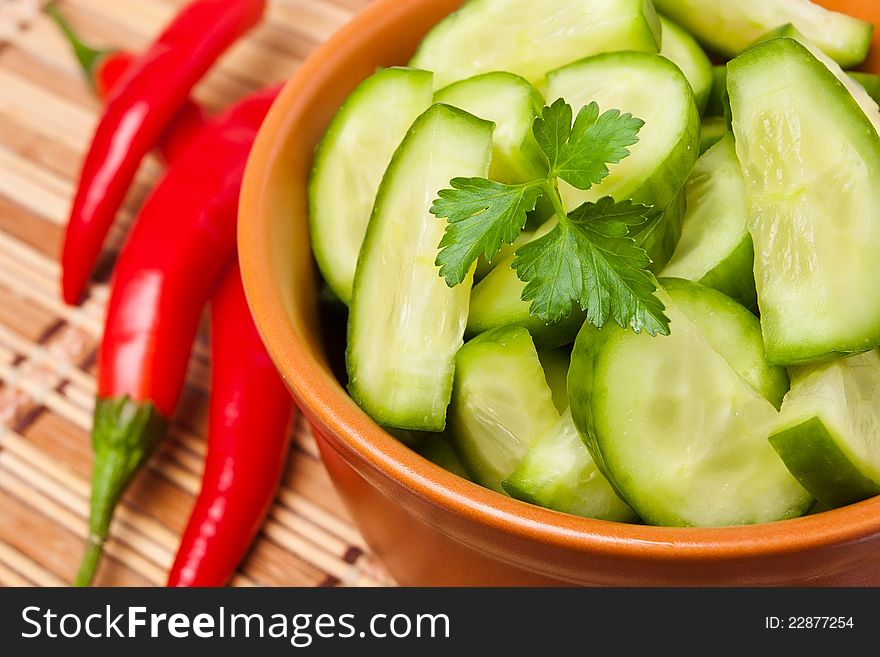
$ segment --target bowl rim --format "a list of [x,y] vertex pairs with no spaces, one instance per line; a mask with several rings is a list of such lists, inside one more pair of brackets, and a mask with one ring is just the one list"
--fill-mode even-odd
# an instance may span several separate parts
[[275,283],[266,250],[270,235],[264,183],[287,140],[283,137],[295,117],[303,113],[325,80],[333,78],[333,69],[380,25],[389,25],[430,0],[375,0],[319,47],[287,82],[262,127],[250,156],[242,192],[238,238],[241,264],[246,293],[257,327],[278,369],[306,417],[338,439],[340,447],[362,459],[422,499],[466,519],[524,539],[579,552],[665,561],[728,560],[746,556],[767,557],[836,546],[880,534],[880,497],[802,517],[744,526],[705,528],[662,527],[597,520],[553,511],[510,498],[465,480],[429,462],[378,426],[355,404],[296,330],[286,311],[280,285]]

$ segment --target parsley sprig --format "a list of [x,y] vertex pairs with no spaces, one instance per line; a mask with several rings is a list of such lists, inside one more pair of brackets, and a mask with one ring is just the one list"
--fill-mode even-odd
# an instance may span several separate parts
[[609,167],[628,157],[644,121],[614,109],[601,113],[596,103],[587,104],[574,118],[572,108],[563,100],[557,100],[534,121],[533,133],[547,160],[547,177],[520,184],[504,184],[481,178],[455,178],[449,188],[439,192],[430,212],[448,221],[436,263],[450,288],[461,283],[481,255],[491,262],[504,243],[513,244],[542,195],[548,198],[556,211],[557,225],[546,235],[517,249],[512,265],[525,285],[523,300],[531,302],[530,313],[546,322],[556,322],[568,316],[576,303],[586,312],[588,321],[600,328],[611,318],[621,326],[652,335],[669,333],[669,319],[665,316],[663,303],[654,295],[658,282],[647,268],[652,261],[632,237],[649,219],[652,208],[628,200],[619,202],[608,196],[566,212],[559,190],[559,179],[584,191],[608,177]]

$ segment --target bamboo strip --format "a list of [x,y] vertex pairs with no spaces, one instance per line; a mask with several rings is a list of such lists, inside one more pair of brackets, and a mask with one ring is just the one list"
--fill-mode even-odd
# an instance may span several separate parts
[[[38,509],[53,520],[57,524],[76,536],[86,537],[88,532],[88,524],[84,517],[80,517],[60,505],[27,482],[19,478],[16,471],[3,467],[0,471],[0,488],[33,508]],[[114,528],[114,532],[104,545],[104,550],[106,554],[119,560],[131,569],[145,578],[152,584],[159,584],[164,581],[165,571],[136,550],[130,547],[133,536],[125,524]],[[9,454],[0,452],[0,464],[9,461]]]
[[16,117],[33,132],[41,134],[76,151],[82,150],[84,143],[92,132],[97,121],[93,107],[85,107],[18,75],[0,69],[0,107],[11,116]]
[[[63,507],[85,520],[88,513],[88,499],[90,492],[88,483],[32,446],[23,436],[11,431],[5,431],[0,442],[6,451],[0,454],[0,463],[11,469],[22,479]],[[114,537],[119,526],[126,526],[128,530],[127,536],[132,537],[128,545],[149,558],[161,567],[167,568],[177,547],[179,537],[153,518],[130,505],[124,499],[116,511],[114,519]],[[247,577],[239,577],[238,581],[243,585],[249,585]]]
[[0,193],[19,204],[59,225],[64,221],[67,210],[67,200],[71,195],[73,189],[70,183],[61,179],[5,148],[0,148]]
[[9,569],[39,586],[64,586],[65,582],[52,573],[11,547],[0,541],[0,563],[2,563]]
[[30,587],[34,585],[34,583],[24,577],[0,561],[0,586],[5,587]]

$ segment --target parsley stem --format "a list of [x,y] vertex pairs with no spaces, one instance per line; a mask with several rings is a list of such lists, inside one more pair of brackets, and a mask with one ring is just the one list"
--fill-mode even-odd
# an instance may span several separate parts
[[558,221],[562,222],[568,220],[568,216],[564,206],[558,186],[558,179],[554,176],[549,176],[544,183],[545,194],[549,197],[557,216]]

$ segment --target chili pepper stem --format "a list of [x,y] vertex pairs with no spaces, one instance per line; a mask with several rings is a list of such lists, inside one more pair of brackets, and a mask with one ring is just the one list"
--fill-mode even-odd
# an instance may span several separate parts
[[95,458],[93,468],[91,505],[89,523],[89,535],[86,551],[74,582],[74,586],[90,586],[101,560],[103,544],[108,534],[115,507],[135,474],[154,451],[166,428],[167,421],[151,402],[136,402],[127,397],[106,399],[98,398],[94,415],[93,444]]
[[64,34],[74,52],[81,67],[89,80],[93,80],[96,69],[101,59],[113,52],[109,50],[99,50],[85,43],[56,5],[53,1],[45,7],[45,11],[53,20]]

